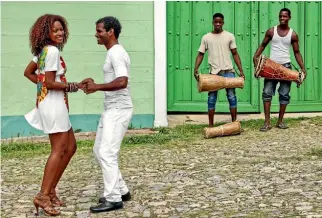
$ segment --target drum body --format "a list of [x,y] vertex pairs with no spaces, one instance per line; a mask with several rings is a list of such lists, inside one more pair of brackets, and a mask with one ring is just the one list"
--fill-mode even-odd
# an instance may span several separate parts
[[204,137],[207,138],[211,138],[216,137],[233,135],[240,134],[241,130],[241,126],[239,121],[233,121],[235,122],[228,123],[220,126],[209,128],[208,127],[204,129]]
[[240,77],[234,78],[227,78],[225,77],[212,74],[201,74],[199,75],[198,88],[199,92],[210,91],[215,91],[226,88],[243,88],[244,86],[244,79]]
[[254,74],[256,78],[260,78],[261,77],[269,79],[290,81],[298,83],[302,83],[304,79],[304,75],[301,71],[299,72],[289,69],[262,55],[261,55],[258,60],[257,66],[256,66]]

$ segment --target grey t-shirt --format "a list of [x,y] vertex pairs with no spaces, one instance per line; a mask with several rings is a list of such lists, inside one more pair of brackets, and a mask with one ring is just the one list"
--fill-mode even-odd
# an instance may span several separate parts
[[214,74],[218,74],[221,70],[232,70],[233,72],[233,67],[231,59],[230,60],[231,49],[237,48],[234,35],[233,34],[225,30],[219,34],[215,34],[211,32],[203,36],[201,42],[198,52],[205,53],[208,49],[208,62],[211,68],[210,73]]

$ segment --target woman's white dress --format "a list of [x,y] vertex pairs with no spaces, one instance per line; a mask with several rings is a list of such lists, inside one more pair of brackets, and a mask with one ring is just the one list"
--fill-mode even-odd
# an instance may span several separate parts
[[35,56],[32,60],[38,64],[38,71],[37,94],[36,107],[32,111],[25,115],[26,120],[28,121],[30,125],[37,129],[44,131],[44,133],[49,134],[61,132],[67,132],[71,127],[69,116],[68,99],[67,93],[62,90],[47,90],[46,85],[45,76],[45,72],[52,71],[56,71],[56,76],[55,81],[60,82],[66,82],[65,74],[66,72],[66,66],[64,61],[60,55],[58,48],[54,46],[45,46],[42,51],[38,57]]

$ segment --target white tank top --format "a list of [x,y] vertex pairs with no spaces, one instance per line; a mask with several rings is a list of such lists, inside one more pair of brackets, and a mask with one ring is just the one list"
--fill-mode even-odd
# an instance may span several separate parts
[[290,59],[290,50],[289,52],[291,45],[291,38],[293,30],[293,29],[290,28],[288,33],[286,36],[282,37],[278,35],[277,30],[277,26],[274,26],[274,34],[272,39],[271,42],[270,59],[280,64],[283,64],[291,62]]

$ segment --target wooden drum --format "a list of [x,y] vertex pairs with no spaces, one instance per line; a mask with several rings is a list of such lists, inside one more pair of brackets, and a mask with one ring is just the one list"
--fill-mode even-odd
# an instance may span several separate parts
[[203,92],[207,91],[207,92],[211,91],[215,91],[226,88],[243,88],[244,86],[244,79],[241,77],[231,78],[227,78],[220,76],[212,74],[199,74],[198,88],[199,92]]
[[236,135],[241,133],[241,126],[239,121],[235,121],[235,122],[228,123],[220,126],[209,128],[208,127],[204,129],[204,137],[206,138],[210,138],[223,136]]

